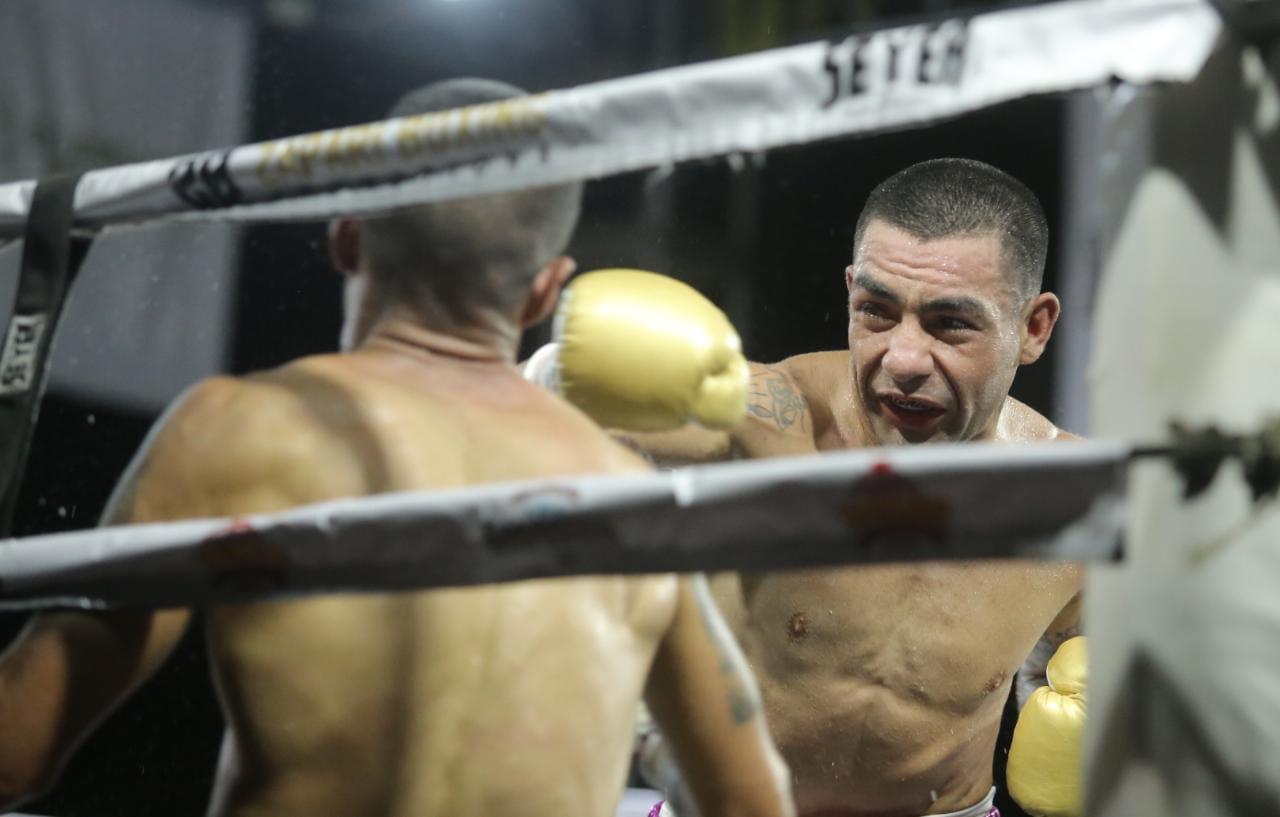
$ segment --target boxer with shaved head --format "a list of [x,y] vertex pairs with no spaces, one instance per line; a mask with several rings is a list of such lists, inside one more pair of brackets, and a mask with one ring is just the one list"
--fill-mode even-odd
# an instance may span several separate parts
[[[953,814],[975,817],[993,814],[992,760],[1001,716],[1013,678],[1043,638],[1024,676],[1040,674],[1054,647],[1076,633],[1080,569],[1061,564],[947,562],[720,576],[713,580],[713,592],[758,676],[774,737],[791,769],[799,813],[813,817],[907,817]],[[1040,358],[1059,315],[1059,299],[1041,289],[1049,229],[1038,201],[1024,185],[992,166],[964,159],[943,159],[916,164],[890,177],[872,192],[856,225],[852,260],[846,271],[849,347],[752,367],[752,399],[748,419],[728,432],[689,427],[665,433],[624,433],[620,435],[661,462],[680,463],[793,455],[850,448],[941,442],[1019,443],[1071,439],[1046,419],[1007,395],[1017,369]]]

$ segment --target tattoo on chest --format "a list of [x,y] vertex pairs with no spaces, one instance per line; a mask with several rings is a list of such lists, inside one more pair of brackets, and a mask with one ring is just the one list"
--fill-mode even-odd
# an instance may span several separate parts
[[797,425],[801,431],[807,431],[805,416],[806,405],[804,399],[788,382],[785,378],[777,375],[771,375],[763,379],[753,379],[748,409],[753,416],[773,422],[778,430],[785,430]]

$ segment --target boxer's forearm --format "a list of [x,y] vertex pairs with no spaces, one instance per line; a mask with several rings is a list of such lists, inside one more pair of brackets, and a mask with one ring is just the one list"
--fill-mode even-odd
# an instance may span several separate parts
[[611,430],[611,434],[621,443],[641,453],[660,468],[725,461],[746,455],[744,450],[751,448],[750,442],[768,440],[769,455],[811,453],[813,449],[813,421],[810,408],[793,378],[780,366],[749,363],[750,376],[746,417],[732,429],[714,430],[692,423],[671,431],[647,432]]
[[1046,673],[1048,663],[1061,644],[1073,637],[1084,634],[1078,625],[1049,633],[1040,639],[1018,672],[1015,694],[1019,711],[1023,708],[1034,692],[1048,683]]
[[1045,673],[1048,661],[1058,646],[1046,635],[1039,640],[1018,671],[1015,690],[1016,700],[1019,711],[1023,708],[1035,690],[1045,685],[1047,681]]
[[[42,792],[53,777],[53,761],[50,747],[59,709],[56,690],[45,683],[41,677],[50,661],[38,644],[33,644],[32,629],[28,628],[15,644],[11,645],[0,660],[0,813],[4,813]],[[42,691],[40,699],[33,701],[31,693],[36,690]]]
[[0,660],[0,812],[38,795],[51,785],[61,764],[75,742],[112,699],[109,688],[120,675],[128,675],[129,658],[123,660],[113,645],[120,640],[111,621],[80,613],[59,613],[35,618]]
[[97,613],[65,612],[38,616],[0,659],[0,813],[22,801],[39,795],[53,783],[61,767],[86,734],[127,694],[155,670],[181,638],[189,616],[185,610]]
[[762,714],[759,690],[739,649],[700,576],[683,578],[675,618],[655,657],[646,686],[646,702],[670,750],[669,764],[679,767],[683,784],[673,775],[665,775],[673,800],[683,797],[694,800],[703,817],[789,817],[795,813],[789,790],[789,776],[771,741]]
[[1078,593],[1062,610],[1036,644],[1022,665],[1018,673],[1015,691],[1016,699],[1019,710],[1023,708],[1035,690],[1047,684],[1046,670],[1049,662],[1061,644],[1072,638],[1083,634],[1081,624],[1082,597]]
[[658,432],[635,432],[612,429],[609,434],[621,444],[638,453],[662,469],[688,465],[724,461],[731,458],[731,432],[712,430],[691,424],[677,430]]
[[662,792],[671,810],[679,817],[700,817],[694,798],[681,774],[677,765],[660,733],[653,730],[641,738],[638,767],[643,780],[651,786]]

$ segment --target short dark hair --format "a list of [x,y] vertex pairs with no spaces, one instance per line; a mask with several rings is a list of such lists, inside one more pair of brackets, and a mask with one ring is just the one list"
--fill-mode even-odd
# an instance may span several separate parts
[[994,234],[999,237],[1007,272],[1014,273],[1016,290],[1025,301],[1039,293],[1042,283],[1048,243],[1048,224],[1039,201],[1029,188],[1009,174],[980,161],[957,158],[941,158],[915,164],[889,177],[872,191],[859,217],[855,231],[853,250],[856,257],[869,222],[880,220],[924,240],[963,235]]
[[[365,220],[364,243],[372,274],[386,287],[391,298],[432,301],[450,322],[467,322],[481,311],[497,309],[505,313],[517,309],[527,296],[527,287],[541,267],[565,250],[577,223],[583,184],[574,183],[428,204]],[[393,117],[417,115],[524,96],[524,90],[495,80],[460,78],[430,84],[405,94],[387,114]]]

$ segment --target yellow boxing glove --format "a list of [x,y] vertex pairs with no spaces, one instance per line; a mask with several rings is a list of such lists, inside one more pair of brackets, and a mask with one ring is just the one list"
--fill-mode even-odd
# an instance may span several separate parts
[[1079,817],[1082,811],[1081,770],[1082,741],[1087,711],[1087,666],[1085,637],[1079,636],[1063,642],[1048,663],[1046,671],[1048,685],[1035,691],[1022,709],[1015,728],[1009,753],[1006,775],[1010,795],[1028,813],[1037,817]]
[[692,420],[708,428],[727,429],[739,423],[745,415],[749,373],[737,333],[723,313],[692,287],[669,277],[637,270],[613,269],[587,273],[577,278],[564,292],[554,320],[555,349],[539,351],[530,362],[532,368],[551,369],[555,374],[530,376],[557,389],[563,396],[603,426],[638,431],[657,431],[677,428]]

